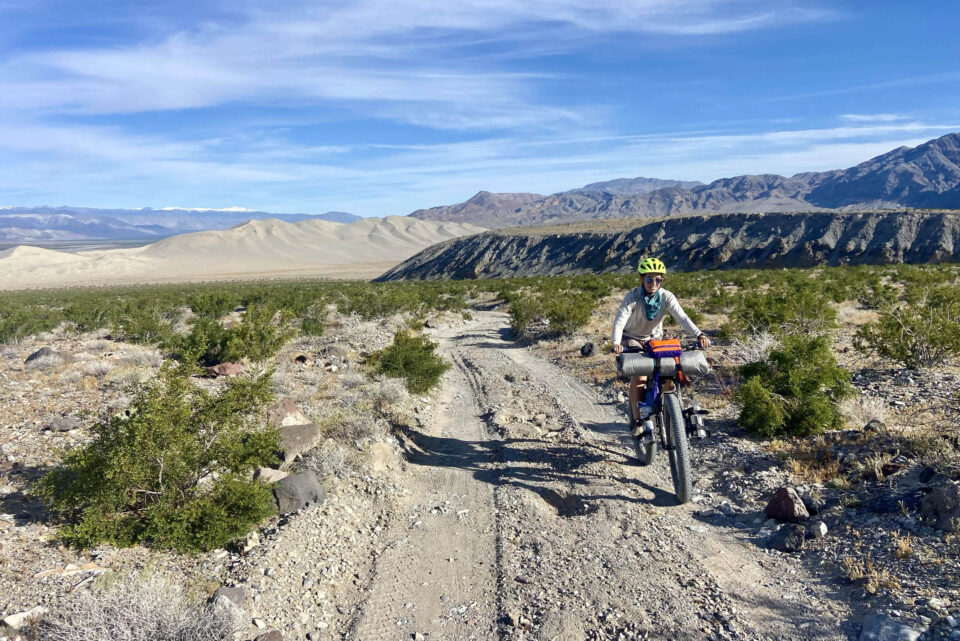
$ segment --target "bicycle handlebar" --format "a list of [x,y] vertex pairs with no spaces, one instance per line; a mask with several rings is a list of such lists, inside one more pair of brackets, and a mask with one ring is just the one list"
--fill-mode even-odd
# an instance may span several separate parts
[[[634,347],[626,348],[626,347],[622,350],[621,354],[634,353],[643,353],[645,348],[641,347]],[[705,348],[700,347],[698,343],[694,342],[693,345],[692,350],[705,350]],[[616,352],[611,348],[609,352],[615,354]]]

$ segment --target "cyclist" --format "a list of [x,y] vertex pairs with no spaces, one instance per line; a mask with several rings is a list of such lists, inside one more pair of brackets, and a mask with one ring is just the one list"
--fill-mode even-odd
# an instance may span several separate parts
[[[612,339],[614,353],[619,354],[624,351],[624,345],[629,348],[640,348],[649,340],[662,338],[663,333],[663,320],[668,312],[688,334],[696,337],[701,348],[706,348],[711,344],[709,339],[691,320],[684,311],[674,294],[662,287],[667,268],[662,261],[656,258],[645,258],[638,264],[638,271],[641,277],[641,286],[628,291],[619,308],[614,321]],[[646,381],[646,376],[635,376],[630,379],[629,397],[632,414],[630,429],[634,436],[651,436],[642,434],[640,425],[653,411],[649,405],[640,402]]]

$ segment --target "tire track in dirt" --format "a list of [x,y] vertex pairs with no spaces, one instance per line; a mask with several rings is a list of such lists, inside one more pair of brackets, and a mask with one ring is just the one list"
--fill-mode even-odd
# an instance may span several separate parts
[[[619,408],[598,403],[596,392],[555,365],[500,338],[507,316],[496,312],[481,312],[466,327],[441,329],[433,334],[454,366],[445,377],[434,413],[425,424],[406,435],[410,493],[390,534],[395,544],[381,555],[371,595],[350,638],[369,640],[409,639],[419,631],[429,639],[535,639],[547,641],[595,639],[769,639],[835,640],[845,638],[822,612],[843,607],[830,602],[823,589],[787,559],[774,560],[732,531],[696,520],[696,505],[676,506],[665,456],[648,469],[633,465],[630,441]],[[448,505],[448,513],[430,514],[430,506]],[[469,508],[461,520],[450,515]]]

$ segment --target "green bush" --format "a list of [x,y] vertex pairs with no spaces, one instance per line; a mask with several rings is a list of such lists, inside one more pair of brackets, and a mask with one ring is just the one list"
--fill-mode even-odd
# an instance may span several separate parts
[[201,291],[188,298],[187,303],[195,314],[202,317],[218,320],[236,308],[239,303],[239,298],[236,293],[224,289],[219,288],[209,291]]
[[736,298],[730,315],[732,324],[736,329],[753,333],[765,331],[778,331],[797,334],[818,333],[835,326],[837,312],[831,305],[829,299],[812,284],[806,284],[795,289],[787,290],[777,289],[765,292],[747,292]]
[[792,436],[808,435],[843,426],[843,419],[836,402],[850,394],[849,373],[838,365],[827,338],[794,335],[785,337],[781,349],[772,351],[766,361],[750,363],[739,368],[743,381],[736,393],[736,400],[743,406],[737,422],[754,435],[768,437],[784,434]]
[[889,305],[880,309],[878,321],[860,327],[854,338],[854,347],[860,351],[867,353],[871,352],[898,362],[907,367],[914,368],[932,367],[960,354],[960,303],[941,300],[920,301],[917,305]]
[[129,418],[116,416],[95,426],[93,441],[68,453],[64,460],[38,482],[35,490],[66,523],[58,533],[65,543],[85,549],[105,541],[120,546],[140,543],[192,552],[223,547],[273,511],[269,489],[248,477],[254,468],[275,463],[280,434],[274,429],[254,429],[253,419],[271,398],[269,372],[255,379],[232,378],[221,393],[213,394],[193,385],[187,364],[176,368],[166,365],[152,382],[141,385],[134,396]]
[[570,334],[586,324],[589,320],[594,307],[594,298],[588,293],[563,292],[549,298],[543,303],[544,313],[550,324],[550,329],[561,334]]
[[373,371],[390,377],[406,379],[406,386],[409,392],[416,394],[423,394],[436,386],[449,366],[435,351],[436,345],[423,335],[415,335],[405,330],[396,332],[392,344],[383,350],[373,353],[368,361]]
[[217,320],[204,316],[197,318],[193,325],[189,334],[170,339],[168,344],[179,355],[197,355],[197,360],[200,364],[207,365],[230,361],[238,361],[245,358],[255,361],[261,361],[275,354],[292,335],[288,314],[284,312],[277,312],[271,307],[249,307],[240,323],[226,330]]
[[119,339],[128,342],[142,344],[159,344],[172,342],[174,336],[174,311],[170,309],[163,309],[156,305],[144,305],[137,301],[125,301],[111,311],[112,319],[112,330]]
[[308,307],[301,316],[300,333],[302,335],[318,337],[324,335],[325,327],[326,312],[325,303],[321,301]]
[[223,349],[223,360],[234,361],[247,358],[253,361],[261,361],[275,354],[294,334],[290,326],[290,314],[284,310],[279,311],[269,306],[250,307],[246,311],[241,322],[227,331]]
[[524,336],[530,323],[535,317],[535,315],[539,308],[539,304],[535,299],[519,294],[515,294],[510,301],[509,312],[512,334],[515,339]]

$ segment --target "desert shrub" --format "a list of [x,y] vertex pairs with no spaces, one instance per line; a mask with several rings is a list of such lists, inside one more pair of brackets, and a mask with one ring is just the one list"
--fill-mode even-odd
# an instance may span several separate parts
[[0,301],[0,344],[11,342],[42,332],[51,330],[59,324],[59,316],[47,310],[19,306],[15,300]]
[[119,339],[128,342],[143,344],[157,344],[168,343],[174,339],[174,319],[172,311],[165,311],[154,305],[141,305],[134,301],[130,301],[121,305],[116,309],[112,319],[112,329]]
[[333,476],[339,478],[350,476],[356,470],[356,463],[349,448],[329,437],[320,447],[313,450],[305,457],[304,464],[307,468],[315,472],[321,477]]
[[270,371],[254,379],[232,378],[218,395],[193,385],[187,364],[175,368],[167,364],[153,381],[141,385],[134,395],[129,418],[116,416],[95,425],[93,441],[68,453],[64,460],[39,481],[35,490],[65,522],[58,535],[67,543],[84,549],[105,541],[121,546],[141,543],[193,552],[225,546],[271,512],[271,498],[266,487],[246,476],[256,467],[275,463],[280,437],[275,429],[254,429],[252,419],[270,399]]
[[39,626],[39,641],[225,641],[232,638],[240,623],[229,610],[206,605],[197,598],[192,598],[183,587],[157,575],[148,577],[132,574],[109,583],[103,588],[82,592],[74,598],[63,602],[59,610]]
[[739,371],[743,381],[736,394],[736,400],[743,406],[737,423],[757,436],[771,437],[782,434],[796,436],[808,435],[843,426],[843,418],[837,402],[850,394],[849,373],[838,366],[827,339],[823,337],[786,336],[782,348],[771,351],[767,359],[742,366]]
[[290,316],[288,312],[267,306],[248,307],[241,322],[227,331],[223,349],[223,359],[229,361],[239,360],[245,358],[255,361],[261,361],[275,354],[293,335],[290,325]]
[[764,292],[747,292],[736,298],[730,315],[733,327],[738,330],[751,332],[772,331],[800,334],[818,333],[835,326],[837,313],[826,297],[810,283],[791,291],[775,290]]
[[194,313],[198,316],[218,320],[237,307],[239,303],[239,298],[236,293],[228,290],[218,288],[211,291],[201,291],[189,297],[186,302]]
[[909,368],[932,367],[960,354],[960,301],[941,299],[923,300],[914,305],[903,304],[889,305],[880,309],[878,321],[860,327],[854,338],[854,347],[862,352],[873,353],[898,362]]
[[561,334],[570,334],[587,323],[593,310],[595,299],[587,293],[564,292],[548,298],[544,303],[544,313],[550,324],[550,329]]
[[171,347],[179,356],[186,354],[197,355],[198,362],[207,365],[230,361],[238,361],[244,358],[255,361],[261,361],[275,354],[292,335],[288,313],[283,312],[277,313],[273,307],[248,307],[240,323],[227,330],[217,321],[205,316],[197,317],[188,335],[175,337],[169,341]]
[[536,300],[530,297],[519,294],[511,296],[509,308],[510,323],[512,334],[515,338],[524,336],[530,324],[534,319],[537,312],[540,308]]
[[750,363],[766,361],[772,351],[781,347],[780,338],[768,331],[764,331],[736,337],[730,345],[729,358],[733,365],[740,366]]
[[300,335],[319,337],[324,334],[325,329],[326,309],[325,304],[323,301],[310,305],[300,316]]
[[368,361],[372,371],[394,378],[404,378],[409,393],[422,394],[427,392],[438,384],[443,374],[450,366],[435,352],[436,345],[424,336],[414,334],[406,330],[400,330],[394,336],[392,344],[386,348],[372,354]]
[[200,316],[195,321],[189,333],[183,336],[179,336],[171,340],[171,347],[178,357],[182,359],[186,355],[196,355],[197,361],[203,365],[214,365],[224,360],[223,355],[228,331],[217,320],[204,316]]

